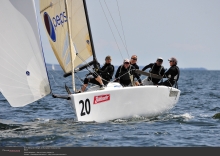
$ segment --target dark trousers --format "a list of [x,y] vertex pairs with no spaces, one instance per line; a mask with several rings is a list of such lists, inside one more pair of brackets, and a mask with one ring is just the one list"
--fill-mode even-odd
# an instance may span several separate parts
[[131,84],[131,80],[120,80],[120,84],[123,86],[129,86]]
[[172,87],[173,86],[175,82],[170,80],[166,80],[166,81],[160,83],[157,85],[162,85]]

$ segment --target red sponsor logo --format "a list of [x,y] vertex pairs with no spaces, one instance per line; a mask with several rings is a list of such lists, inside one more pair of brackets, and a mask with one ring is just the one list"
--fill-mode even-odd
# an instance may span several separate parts
[[94,104],[99,104],[97,103],[105,102],[110,100],[110,94],[104,94],[106,95],[94,96]]

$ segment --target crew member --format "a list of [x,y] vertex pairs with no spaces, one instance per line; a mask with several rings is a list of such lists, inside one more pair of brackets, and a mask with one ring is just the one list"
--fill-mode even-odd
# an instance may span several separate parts
[[[156,74],[162,76],[164,75],[165,71],[164,67],[162,66],[163,60],[163,58],[159,57],[158,57],[155,63],[151,63],[145,66],[142,70],[143,71],[144,71],[149,68],[150,68],[150,71],[149,72],[153,74]],[[154,85],[159,84],[157,83],[161,80],[159,79],[153,78],[149,76],[147,79],[147,81],[152,82],[153,82]]]

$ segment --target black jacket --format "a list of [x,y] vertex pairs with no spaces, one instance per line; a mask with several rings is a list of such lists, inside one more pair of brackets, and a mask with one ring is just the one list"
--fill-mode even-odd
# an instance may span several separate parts
[[171,87],[175,84],[176,86],[174,87],[178,88],[177,82],[179,78],[180,73],[179,69],[175,64],[173,67],[172,65],[164,75],[164,78],[168,78],[167,80],[159,84],[159,85],[163,85]]
[[[140,84],[141,83],[142,83],[140,78],[140,74],[135,73],[134,78],[136,78]],[[136,63],[132,64],[130,64],[136,68],[134,69],[139,69],[139,67]]]
[[132,64],[130,64],[136,68],[134,69],[139,69],[139,67],[136,63]]
[[[171,82],[174,82],[174,80],[178,81],[180,73],[178,66],[174,65],[173,67],[172,65],[164,75],[164,78],[169,78],[167,79]],[[176,75],[176,79],[175,77]]]
[[111,80],[114,73],[114,66],[111,64],[104,64],[104,65],[100,70],[99,68],[98,72],[101,76],[102,78],[108,81],[110,81]]
[[[158,66],[157,63],[150,63],[150,64],[145,66],[142,70],[143,71],[144,71],[149,68],[151,68],[150,72],[149,70],[150,73],[159,75],[163,76],[165,72],[165,70],[163,66]],[[161,80],[159,79],[148,77],[148,80],[154,82],[152,83],[156,84]]]
[[131,80],[129,74],[130,72],[130,75],[134,75],[135,77],[139,77],[135,72],[135,67],[131,65],[126,69],[122,64],[121,66],[119,66],[116,72],[115,77],[116,79],[120,80],[120,82],[121,84],[126,86],[130,84],[131,82]]

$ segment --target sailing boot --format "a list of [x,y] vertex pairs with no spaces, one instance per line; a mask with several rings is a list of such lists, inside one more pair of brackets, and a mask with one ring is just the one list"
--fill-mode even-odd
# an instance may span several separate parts
[[81,93],[81,91],[77,91],[75,92],[76,94]]
[[100,84],[100,90],[104,90],[105,88],[106,87],[102,84],[101,86]]

